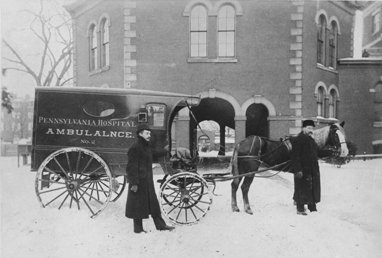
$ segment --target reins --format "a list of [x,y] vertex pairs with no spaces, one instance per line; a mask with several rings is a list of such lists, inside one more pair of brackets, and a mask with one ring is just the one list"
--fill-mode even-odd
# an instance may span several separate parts
[[273,170],[281,166],[286,165],[290,162],[289,160],[273,166],[258,170],[254,171],[251,171],[243,174],[231,176],[225,176],[217,175],[213,177],[214,174],[213,173],[209,174],[205,174],[202,176],[206,176],[205,179],[211,179],[215,181],[219,181],[219,182],[231,180],[238,178],[249,176],[254,175],[252,176],[258,177],[269,178],[274,176],[283,171],[281,170],[269,176],[256,176],[256,174],[262,173],[271,170]]

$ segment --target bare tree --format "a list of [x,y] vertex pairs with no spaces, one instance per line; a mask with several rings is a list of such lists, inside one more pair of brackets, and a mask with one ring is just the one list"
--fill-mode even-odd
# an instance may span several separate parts
[[12,104],[12,100],[13,96],[12,95],[8,90],[6,87],[2,87],[2,107],[6,108],[8,113],[11,113],[13,110],[14,109]]
[[3,43],[10,51],[10,57],[2,57],[10,65],[4,69],[14,70],[26,73],[32,76],[37,86],[61,86],[73,79],[68,75],[72,64],[72,56],[73,46],[71,21],[70,17],[63,8],[61,10],[57,9],[55,14],[47,15],[44,6],[44,0],[40,0],[40,8],[38,12],[26,10],[33,18],[29,27],[31,32],[41,43],[42,48],[38,58],[41,60],[37,66],[28,64],[25,57],[17,50],[16,46],[11,44],[4,38]]

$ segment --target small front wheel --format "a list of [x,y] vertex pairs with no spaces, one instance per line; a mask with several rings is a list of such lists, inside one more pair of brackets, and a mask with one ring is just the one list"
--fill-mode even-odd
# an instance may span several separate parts
[[163,214],[172,222],[176,224],[193,224],[199,222],[207,213],[212,203],[212,198],[206,181],[202,177],[197,174],[188,172],[182,172],[172,176],[161,186],[160,199],[160,203]]

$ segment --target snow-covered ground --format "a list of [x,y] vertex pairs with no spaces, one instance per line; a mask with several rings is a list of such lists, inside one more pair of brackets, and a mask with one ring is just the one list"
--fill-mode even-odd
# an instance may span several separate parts
[[[327,164],[321,163],[322,193],[322,202],[318,204],[318,212],[303,216],[296,215],[291,196],[293,192],[293,178],[291,174],[282,173],[271,178],[256,178],[250,190],[250,198],[254,214],[232,213],[230,206],[230,182],[222,182],[218,183],[211,210],[200,223],[190,226],[177,226],[173,232],[157,232],[151,219],[143,221],[148,234],[134,234],[131,220],[124,217],[125,194],[116,203],[109,203],[108,207],[95,219],[90,219],[84,211],[41,208],[34,191],[34,173],[29,171],[28,165],[17,168],[17,159],[13,157],[1,157],[1,258],[8,258],[44,258],[69,257],[74,258],[155,257],[296,257],[382,257],[382,160],[354,161],[340,168]],[[238,200],[242,207],[241,193],[238,191]]]

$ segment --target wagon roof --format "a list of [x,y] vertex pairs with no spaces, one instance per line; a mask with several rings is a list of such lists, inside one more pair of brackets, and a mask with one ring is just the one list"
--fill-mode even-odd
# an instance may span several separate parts
[[100,93],[107,94],[140,95],[164,96],[171,97],[177,97],[181,98],[188,97],[198,97],[197,95],[193,95],[181,93],[167,92],[150,90],[136,89],[103,88],[91,87],[36,87],[36,91],[53,92],[71,92],[96,93],[94,94]]

